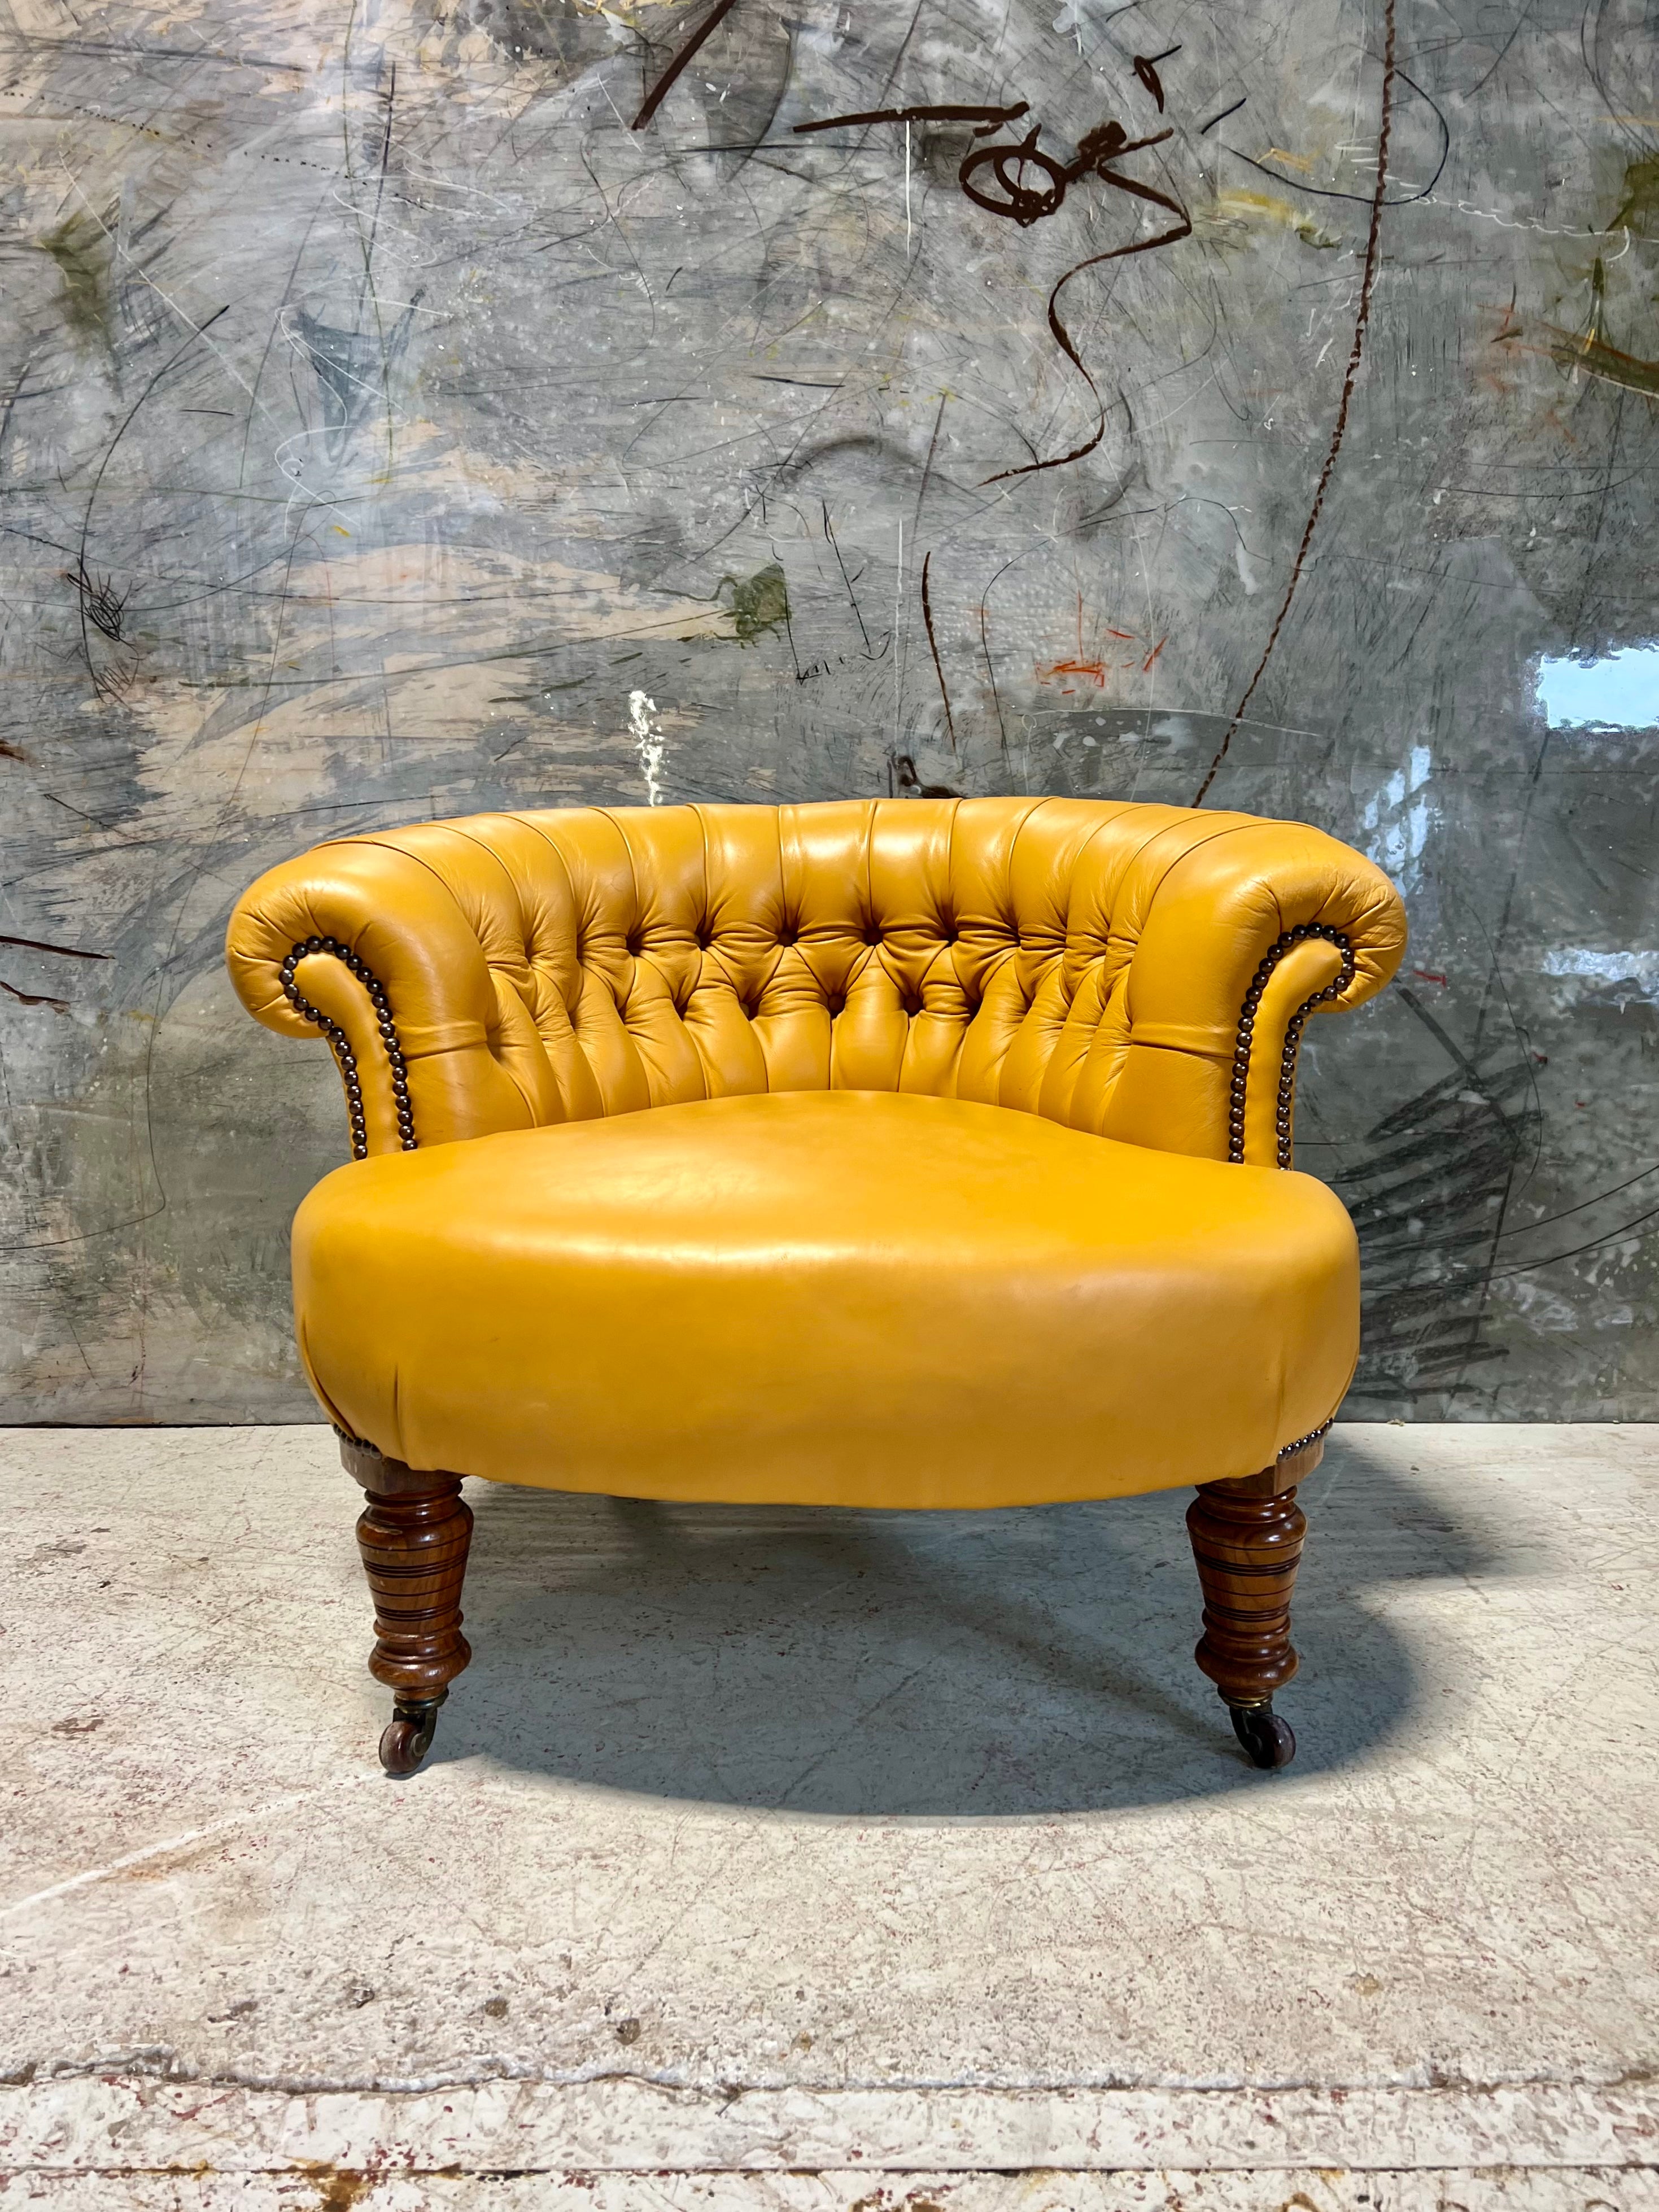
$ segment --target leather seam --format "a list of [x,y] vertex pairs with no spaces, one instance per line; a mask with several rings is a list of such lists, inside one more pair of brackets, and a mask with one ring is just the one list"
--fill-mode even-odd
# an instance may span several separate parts
[[1324,924],[1307,923],[1282,933],[1258,965],[1241,1008],[1237,1032],[1230,1092],[1228,1162],[1244,1163],[1245,1109],[1255,1015],[1267,985],[1280,962],[1298,944],[1313,939],[1327,942],[1340,949],[1343,963],[1337,977],[1298,1006],[1287,1024],[1281,1056],[1276,1111],[1277,1166],[1288,1170],[1291,1160],[1291,1121],[1297,1061],[1302,1030],[1316,1008],[1337,1000],[1353,981],[1357,964],[1351,939],[1343,933]]
[[345,1089],[354,1159],[368,1158],[367,1130],[356,1059],[343,1028],[307,1000],[295,981],[295,971],[301,958],[326,956],[337,958],[364,985],[374,1007],[392,1079],[401,1149],[408,1152],[418,1148],[409,1095],[407,1063],[399,1042],[385,986],[356,953],[331,938],[314,937],[295,942],[278,971],[283,994],[299,1017],[321,1030],[334,1054]]

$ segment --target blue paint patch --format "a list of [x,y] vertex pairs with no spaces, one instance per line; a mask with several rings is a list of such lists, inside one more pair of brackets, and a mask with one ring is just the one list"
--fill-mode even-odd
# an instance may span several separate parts
[[1659,641],[1622,648],[1596,659],[1541,657],[1537,667],[1535,694],[1551,728],[1645,730],[1659,727]]

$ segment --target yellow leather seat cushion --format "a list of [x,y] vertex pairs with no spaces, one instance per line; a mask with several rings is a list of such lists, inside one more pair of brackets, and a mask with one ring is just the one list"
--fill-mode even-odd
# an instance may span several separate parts
[[343,1427],[415,1467],[575,1490],[659,1498],[897,1507],[981,1507],[1107,1496],[1251,1474],[1332,1415],[1351,1376],[1358,1346],[1358,1261],[1353,1230],[1340,1201],[1312,1177],[1122,1145],[1008,1109],[916,1094],[817,1091],[725,1097],[355,1161],[315,1187],[295,1218],[293,1262],[300,1345],[316,1389]]

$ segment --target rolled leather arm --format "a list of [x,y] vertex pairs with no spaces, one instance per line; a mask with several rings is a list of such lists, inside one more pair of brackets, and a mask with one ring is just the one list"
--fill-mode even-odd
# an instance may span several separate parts
[[1290,1166],[1297,1049],[1305,1022],[1316,1012],[1357,1006],[1382,989],[1396,969],[1406,945],[1406,914],[1397,892],[1379,869],[1340,842],[1304,824],[1236,819],[1186,853],[1157,883],[1125,978],[1129,1048],[1102,1126],[1103,1135],[1178,1152],[1267,1166]]
[[399,847],[364,837],[322,846],[268,871],[239,900],[228,927],[226,962],[240,1000],[262,1024],[285,1036],[327,1038],[341,1069],[356,1157],[554,1121],[564,1116],[545,1055],[516,994],[505,1004],[486,960],[477,921],[430,866]]

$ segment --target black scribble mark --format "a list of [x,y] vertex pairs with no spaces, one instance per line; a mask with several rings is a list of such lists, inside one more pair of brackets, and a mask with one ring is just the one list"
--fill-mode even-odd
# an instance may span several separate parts
[[425,288],[419,286],[384,341],[379,331],[367,334],[337,328],[297,308],[283,332],[308,362],[315,376],[322,404],[325,454],[337,464],[343,459],[353,437],[374,407],[383,405],[390,411],[389,380],[407,344]]
[[[179,49],[160,46],[50,36],[54,52],[70,53],[90,58],[115,58],[127,64],[177,59],[196,65],[214,64],[238,70],[254,70],[303,77],[309,74],[310,64],[286,63],[266,58],[216,52],[210,48],[192,46]],[[15,32],[0,33],[0,40],[28,47],[40,43],[39,38],[23,38]]]
[[78,564],[74,569],[64,572],[64,580],[71,585],[79,595],[82,616],[105,637],[113,642],[125,642],[123,618],[128,594],[118,593],[107,575],[100,580],[90,574]]
[[1621,1241],[1634,1230],[1659,1217],[1659,1207],[1655,1207],[1631,1218],[1619,1227],[1568,1250],[1496,1271],[1488,1279],[1490,1282],[1530,1273],[1601,1249],[1609,1243]]
[[14,1000],[25,1006],[46,1006],[59,1012],[66,1013],[70,1011],[70,1001],[46,994],[35,994],[27,993],[0,979],[0,988]]
[[1488,1286],[1492,1280],[1503,1216],[1517,1171],[1536,1148],[1542,1126],[1530,1060],[1510,1046],[1475,1058],[1465,1053],[1405,986],[1395,993],[1453,1060],[1452,1071],[1367,1130],[1364,1158],[1330,1179],[1345,1197],[1359,1237],[1366,1290],[1361,1370],[1352,1395],[1358,1400],[1421,1399],[1459,1389],[1469,1368],[1503,1359],[1506,1352],[1486,1341]]
[[1243,96],[1231,106],[1219,112],[1200,126],[1198,136],[1205,135],[1248,104],[1248,95]]
[[1297,592],[1343,441],[1364,349],[1380,254],[1381,220],[1386,197],[1395,70],[1395,0],[1385,0],[1385,45],[1379,117],[1376,184],[1373,196],[1353,336],[1330,441],[1281,605],[1258,664],[1235,709],[1223,739],[1194,799],[1194,806],[1201,805],[1228,752],[1234,736],[1272,657]]
[[718,0],[703,22],[677,52],[646,95],[630,126],[635,132],[646,127],[682,73],[736,3],[736,0]]
[[[200,325],[192,327],[189,335],[152,374],[104,449],[93,480],[83,512],[74,572],[84,577],[88,573],[86,558],[93,514],[104,476],[118,444],[155,390],[190,348],[230,309],[228,302]],[[80,593],[80,620],[82,652],[95,696],[101,696],[112,687],[106,678],[101,677],[94,659],[91,644],[91,618],[84,593]]]
[[62,945],[53,943],[13,935],[0,934],[0,945],[34,951],[62,957],[90,961],[108,961],[113,959],[113,954]]
[[1656,1164],[1604,1191],[1570,1206],[1528,1223],[1506,1227],[1500,1231],[1497,1241],[1500,1243],[1518,1237],[1528,1235],[1538,1229],[1555,1223],[1595,1206],[1659,1172],[1659,1164]]
[[1182,45],[1178,44],[1152,57],[1134,55],[1132,64],[1135,76],[1152,96],[1160,112],[1164,111],[1165,103],[1163,85],[1158,72],[1157,64],[1170,58],[1182,51]]
[[1006,732],[988,639],[988,609],[982,600],[978,610],[981,648],[997,719],[1001,749],[1006,757],[1008,749]]
[[[1433,112],[1439,128],[1440,149],[1432,174],[1421,188],[1382,201],[1385,209],[1411,205],[1427,198],[1432,193],[1449,160],[1451,131],[1446,116],[1430,95],[1401,69],[1394,75],[1422,99]],[[1273,167],[1223,143],[1223,150],[1289,191],[1326,199],[1338,200],[1370,206],[1371,196],[1314,185]]]
[[833,553],[860,632],[866,659],[873,661],[884,656],[890,642],[891,632],[884,634],[880,647],[873,647],[854,590],[854,580],[849,576],[833,529],[827,501],[821,501],[825,538]]
[[[1173,135],[1171,128],[1133,141],[1114,119],[1084,135],[1076,159],[1069,164],[1058,163],[1037,147],[1042,125],[1035,124],[1020,142],[978,148],[964,158],[958,173],[962,191],[976,205],[1026,228],[1060,211],[1067,187],[1087,175],[1119,188],[1149,194],[1151,190],[1111,173],[1109,165],[1133,153],[1164,143]],[[999,191],[994,195],[975,186],[969,179],[982,167],[989,167]],[[1023,182],[1027,168],[1042,171],[1048,181],[1036,189]],[[1164,198],[1162,204],[1181,212],[1176,204]]]
[[[1098,411],[1093,435],[1066,454],[1021,465],[982,480],[986,484],[1011,480],[1032,473],[1067,465],[1092,453],[1104,439],[1108,412],[1094,377],[1084,362],[1060,314],[1059,304],[1066,285],[1085,270],[1115,260],[1171,246],[1192,234],[1193,225],[1186,209],[1173,197],[1108,167],[1108,163],[1136,149],[1128,141],[1116,144],[1115,151],[1107,150],[1107,135],[1115,133],[1122,140],[1121,127],[1114,123],[1101,133],[1091,133],[1079,148],[1080,156],[1094,140],[1098,143],[1090,170],[1108,185],[1163,209],[1178,218],[1174,226],[1082,260],[1063,272],[1049,295],[1048,319],[1051,335],[1088,385]],[[1156,143],[1170,134],[1167,131],[1138,144]]]
[[930,584],[931,548],[924,558],[921,573],[921,596],[926,631],[941,693],[952,753],[957,751],[957,743],[951,707],[936,635],[931,605]]
[[889,796],[902,795],[911,797],[957,799],[963,795],[957,787],[940,784],[922,784],[918,779],[914,757],[905,753],[890,753],[888,762]]
[[932,476],[933,461],[945,413],[951,395],[945,391],[941,395],[926,457],[913,518],[913,535],[919,526],[924,501]]
[[812,135],[838,128],[885,124],[908,124],[929,120],[972,123],[977,126],[976,134],[1021,119],[1029,112],[1029,102],[1023,100],[1002,107],[956,104],[932,104],[854,112],[801,123],[793,126],[794,135]]

